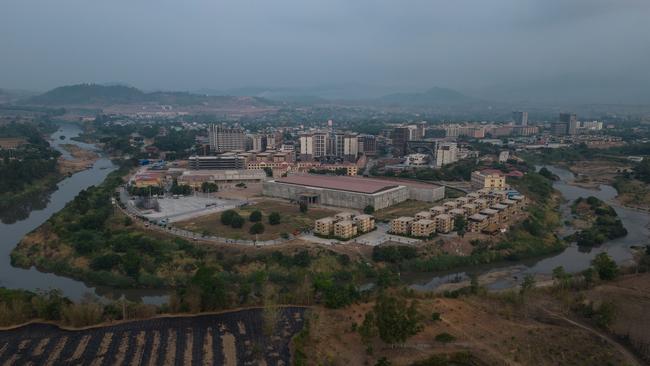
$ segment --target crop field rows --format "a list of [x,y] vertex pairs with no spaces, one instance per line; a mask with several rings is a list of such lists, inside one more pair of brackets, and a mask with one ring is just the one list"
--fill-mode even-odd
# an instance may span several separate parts
[[[279,309],[275,325],[265,324],[262,309],[250,309],[220,314],[189,317],[161,318],[129,322],[117,325],[76,331],[68,331],[49,324],[33,324],[13,330],[0,332],[0,365],[90,365],[94,366],[113,365],[259,365],[290,365],[289,343],[292,337],[302,329],[304,308],[290,307]],[[266,327],[268,336],[263,332]]]

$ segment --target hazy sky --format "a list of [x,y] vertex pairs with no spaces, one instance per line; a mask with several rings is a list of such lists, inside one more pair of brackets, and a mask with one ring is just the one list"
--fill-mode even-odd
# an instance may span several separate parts
[[650,79],[650,1],[644,0],[332,0],[217,1],[212,0],[0,0],[0,87],[42,90],[65,84],[84,82],[125,82],[144,89],[221,89],[249,86],[306,86],[324,84],[356,83],[411,88],[442,86],[469,89],[493,85],[525,83],[533,80],[594,79],[596,83],[648,83]]

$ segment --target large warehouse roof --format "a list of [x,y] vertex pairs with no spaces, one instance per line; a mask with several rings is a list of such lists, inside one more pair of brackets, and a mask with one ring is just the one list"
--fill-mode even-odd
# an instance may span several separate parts
[[400,186],[394,182],[362,178],[358,177],[340,176],[314,175],[295,175],[277,179],[276,182],[281,183],[308,186],[320,188],[371,194]]

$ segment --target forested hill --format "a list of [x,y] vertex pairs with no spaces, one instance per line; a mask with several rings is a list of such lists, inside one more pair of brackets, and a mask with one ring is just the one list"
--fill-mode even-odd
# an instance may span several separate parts
[[224,103],[242,103],[254,105],[271,105],[271,102],[262,98],[250,97],[211,96],[194,94],[183,92],[156,92],[146,93],[134,87],[119,85],[79,84],[75,85],[58,87],[43,94],[26,99],[27,104],[55,106],[56,105],[106,105],[125,104],[154,103],[176,105],[190,105]]

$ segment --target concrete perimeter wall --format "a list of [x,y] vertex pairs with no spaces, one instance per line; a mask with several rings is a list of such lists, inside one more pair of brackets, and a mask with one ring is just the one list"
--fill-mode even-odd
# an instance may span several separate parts
[[435,202],[444,199],[445,195],[445,186],[437,186],[433,188],[422,188],[410,186],[408,187],[410,199],[425,202]]

